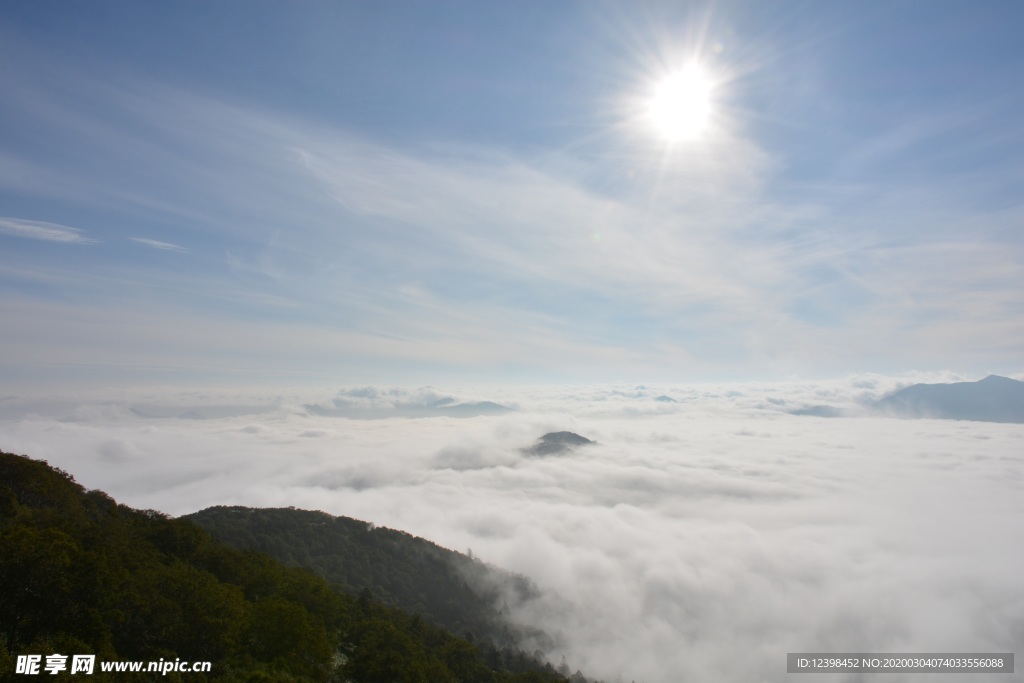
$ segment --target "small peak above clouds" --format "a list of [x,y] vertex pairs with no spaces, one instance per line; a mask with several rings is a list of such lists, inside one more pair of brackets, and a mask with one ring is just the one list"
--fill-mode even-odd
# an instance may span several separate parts
[[548,433],[539,438],[535,444],[522,450],[525,455],[539,456],[558,455],[574,450],[580,446],[596,445],[596,442],[569,431],[561,431]]

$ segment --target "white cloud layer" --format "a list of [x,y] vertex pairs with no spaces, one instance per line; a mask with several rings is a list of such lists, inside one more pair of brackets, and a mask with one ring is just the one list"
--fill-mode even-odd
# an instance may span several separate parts
[[[104,398],[0,396],[0,448],[41,458],[70,471],[87,487],[102,488],[127,504],[181,514],[216,504],[310,507],[403,529],[532,577],[553,597],[518,615],[561,637],[561,649],[551,655],[594,676],[657,683],[685,680],[784,681],[786,651],[1010,652],[1024,640],[1024,554],[1018,540],[1024,536],[1024,425],[856,417],[836,419],[791,416],[787,409],[822,403],[851,409],[909,381],[959,379],[949,374],[897,379],[865,375],[837,382],[709,386],[618,386],[529,389],[400,390],[370,388],[297,392],[137,392]],[[358,419],[312,414],[303,405],[335,405],[338,398],[365,401],[380,409],[452,398],[460,402],[492,401],[518,409],[501,416]],[[600,443],[565,456],[537,458],[519,452],[544,432],[569,429]],[[887,681],[945,680],[943,676],[888,675]]]

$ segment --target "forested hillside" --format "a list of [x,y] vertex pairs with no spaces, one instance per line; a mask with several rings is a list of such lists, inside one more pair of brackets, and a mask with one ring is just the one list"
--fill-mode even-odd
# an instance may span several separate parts
[[[566,680],[523,653],[464,640],[411,615],[373,601],[335,591],[324,580],[305,570],[287,567],[266,555],[229,548],[189,521],[121,506],[101,491],[85,491],[70,474],[24,456],[0,452],[0,681],[25,679],[14,673],[17,654],[97,654],[97,661],[177,659],[212,662],[212,672],[167,675],[115,673],[105,674],[97,669],[91,680],[284,681],[327,681],[427,683],[465,681],[498,682],[527,681],[540,683]],[[64,671],[48,680],[78,680]]]
[[525,577],[506,572],[412,535],[351,518],[298,509],[256,509],[240,507],[214,507],[186,516],[222,541],[238,549],[261,551],[291,566],[306,567],[339,589],[354,594],[368,589],[373,597],[406,611],[419,614],[450,631],[482,641],[492,641],[503,647],[549,648],[551,639],[539,630],[512,625],[505,617],[509,607],[538,597],[538,591]]

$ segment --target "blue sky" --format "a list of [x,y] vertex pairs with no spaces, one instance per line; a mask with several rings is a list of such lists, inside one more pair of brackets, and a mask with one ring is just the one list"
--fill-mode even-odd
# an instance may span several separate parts
[[[944,369],[970,374],[1021,372],[1024,329],[1024,7],[1017,2],[777,3],[411,2],[368,3],[110,2],[88,3],[7,2],[0,9],[0,379],[4,384],[660,381],[751,379]],[[709,125],[699,137],[673,143],[658,135],[644,113],[652,90],[669,72],[699,62],[713,83]]]

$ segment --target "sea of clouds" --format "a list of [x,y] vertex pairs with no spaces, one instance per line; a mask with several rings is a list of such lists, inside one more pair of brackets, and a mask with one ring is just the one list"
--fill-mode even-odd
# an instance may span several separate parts
[[[863,376],[828,382],[718,385],[435,389],[353,387],[312,390],[123,391],[102,395],[0,396],[0,449],[29,455],[69,471],[86,487],[103,489],[125,504],[179,515],[217,504],[319,509],[407,531],[531,577],[548,597],[523,605],[515,618],[540,626],[559,640],[551,659],[611,681],[786,681],[786,652],[1012,652],[1024,639],[1024,425],[882,418],[863,408],[869,400],[915,381],[952,381],[961,377],[934,374],[898,378]],[[571,430],[599,443],[566,454],[533,458],[522,451],[545,432]],[[490,400],[513,411],[456,418],[443,408]],[[826,418],[790,415],[788,411],[815,405],[841,407],[850,417]],[[968,680],[962,675],[886,675],[886,681]],[[969,679],[1008,681],[1014,676],[981,675]],[[829,675],[835,681],[868,680],[854,675]]]

